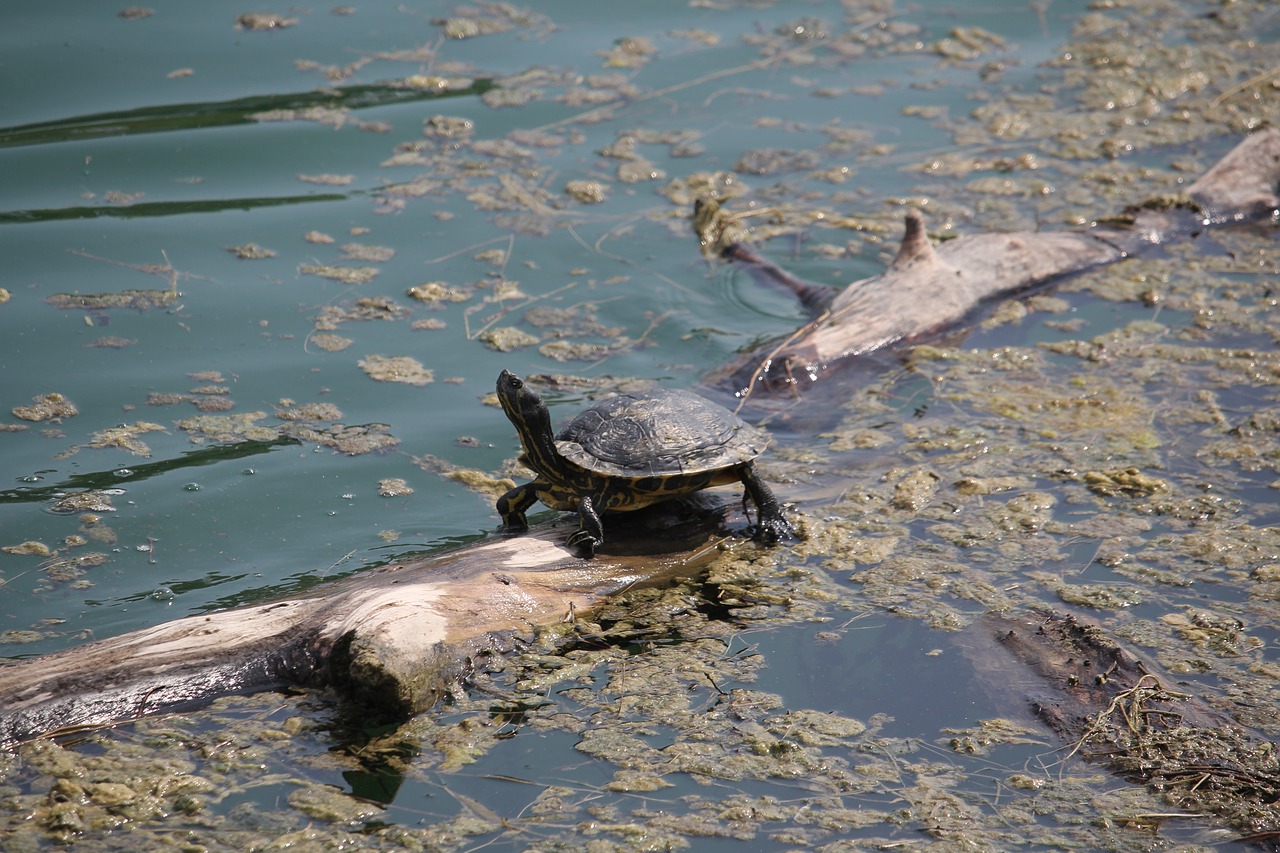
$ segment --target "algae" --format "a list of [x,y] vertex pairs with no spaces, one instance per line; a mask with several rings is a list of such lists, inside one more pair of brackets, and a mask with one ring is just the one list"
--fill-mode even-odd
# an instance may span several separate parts
[[380,273],[380,269],[376,267],[353,267],[338,265],[304,264],[299,267],[299,273],[316,276],[346,284],[361,284],[370,281]]
[[379,495],[383,497],[398,497],[415,493],[413,490],[403,478],[385,478],[378,481],[377,488]]
[[242,260],[257,260],[268,259],[277,256],[277,252],[273,250],[262,247],[254,243],[244,244],[226,247],[226,249],[238,258]]
[[55,294],[47,299],[50,304],[63,309],[76,309],[99,310],[126,308],[142,311],[158,308],[170,308],[176,306],[183,294],[173,289],[162,290],[158,289],[143,290],[137,289],[127,289],[114,293],[92,294]]
[[152,422],[138,421],[130,425],[123,425],[93,433],[88,446],[94,448],[120,448],[139,456],[147,457],[151,456],[151,448],[137,436],[150,432],[167,431],[164,426]]
[[417,360],[408,356],[392,356],[370,355],[358,361],[358,366],[371,378],[377,381],[402,383],[417,386],[424,386],[434,381],[434,372],[426,368]]
[[52,392],[34,397],[31,404],[15,406],[11,411],[14,416],[23,420],[36,422],[47,421],[60,422],[62,418],[68,418],[79,414],[78,408],[63,395],[57,392]]
[[[1187,794],[1223,791],[1232,774],[1149,774],[1172,751],[1193,767],[1218,761],[1238,744],[1230,731],[1203,745],[1150,741],[1136,757],[1131,786],[1036,741],[1043,731],[1003,717],[973,720],[957,706],[935,731],[888,734],[889,720],[803,706],[755,685],[765,668],[792,664],[752,646],[752,631],[813,630],[802,657],[854,630],[860,614],[917,619],[939,629],[937,646],[985,610],[1077,606],[1167,668],[1218,688],[1248,724],[1275,735],[1280,673],[1265,645],[1280,617],[1280,552],[1271,501],[1280,473],[1275,405],[1274,241],[1265,235],[1220,233],[1221,252],[1190,244],[1063,282],[1056,297],[1003,303],[989,315],[996,323],[1054,330],[1042,344],[917,347],[901,372],[854,388],[804,452],[771,451],[767,472],[797,501],[808,540],[771,553],[732,539],[701,577],[626,592],[596,612],[528,638],[526,651],[508,658],[481,655],[444,704],[398,728],[348,741],[318,694],[233,697],[200,714],[133,720],[114,731],[80,732],[78,742],[36,741],[0,758],[6,850],[62,843],[135,851],[142,838],[212,850],[361,846],[367,849],[592,849],[681,848],[710,837],[780,848],[1148,849],[1188,838],[1205,847],[1276,821],[1269,811],[1207,807]],[[900,156],[871,123],[801,127],[757,112],[759,130],[822,138],[723,147],[682,175],[643,146],[700,157],[696,135],[619,132],[576,192],[541,168],[541,145],[600,145],[589,125],[656,94],[640,75],[507,74],[487,107],[580,110],[563,124],[495,140],[473,118],[432,117],[383,164],[420,173],[377,190],[380,212],[436,208],[441,194],[524,234],[561,226],[579,204],[601,214],[632,193],[656,193],[650,220],[683,234],[693,198],[737,199],[755,215],[722,219],[703,244],[720,246],[725,234],[792,238],[802,256],[877,257],[897,241],[900,203],[926,201],[938,232],[1090,222],[1143,194],[1174,198],[1210,141],[1252,127],[1276,113],[1269,45],[1251,37],[1270,10],[1250,1],[1200,7],[1138,1],[1096,4],[1027,93],[1003,79],[1006,45],[973,28],[928,41],[908,14],[882,3],[845,4],[836,20],[798,19],[778,28],[671,33],[692,47],[724,43],[755,53],[775,89],[826,98],[847,97],[842,65],[931,53],[912,113],[952,134],[952,149]],[[344,426],[336,410],[282,403],[271,427],[264,412],[178,420],[194,442],[298,437],[350,453],[396,446],[386,425]],[[570,742],[595,777],[484,780],[532,792],[525,809],[451,795],[451,776],[487,759],[518,774],[511,749],[535,738]],[[621,346],[587,306],[521,306],[546,358],[600,360]],[[502,2],[452,8],[432,33],[464,42],[502,32],[538,39],[555,27],[549,18]],[[409,321],[410,312],[386,297],[321,309],[309,342],[332,354],[351,345],[331,330],[351,320]],[[396,817],[335,787],[369,776],[433,786],[430,801]],[[432,73],[396,77],[411,91],[451,90],[482,72],[448,66],[447,54],[412,50],[397,58]],[[173,308],[181,296],[174,290],[58,296],[53,305],[87,310]],[[967,116],[936,108],[928,76],[972,74],[986,101]],[[658,68],[666,43],[627,35],[601,46],[596,64]],[[902,167],[921,184],[879,200],[856,190],[858,169]],[[489,298],[489,286],[434,282],[410,290],[420,309]],[[258,113],[255,119],[353,123],[352,110],[323,107]],[[356,285],[374,282],[377,268],[313,264],[298,271]],[[109,493],[92,491],[57,499],[55,512],[114,512]],[[454,466],[448,474],[490,495],[511,485],[500,475]],[[1104,300],[1128,319],[1111,332],[1096,311],[1045,322],[1091,299]],[[1240,771],[1233,802],[1275,802],[1264,780]],[[221,392],[155,393],[148,402],[217,405]],[[58,550],[49,571],[72,580],[87,568]],[[352,261],[387,263],[379,248],[349,243]],[[1231,833],[1184,817],[1208,810],[1228,818]],[[253,793],[289,790],[276,809],[253,804]],[[772,92],[731,91],[759,105]],[[903,84],[886,76],[863,94]],[[1121,714],[1101,721],[1128,736]]]

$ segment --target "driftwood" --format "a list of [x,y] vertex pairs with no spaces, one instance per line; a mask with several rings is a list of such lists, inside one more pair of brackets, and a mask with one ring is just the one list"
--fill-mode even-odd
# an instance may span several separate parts
[[[577,559],[561,546],[566,534],[562,524],[514,538],[485,540],[442,556],[378,568],[293,599],[187,618],[54,654],[0,666],[0,743],[9,743],[73,726],[99,725],[202,702],[214,696],[290,684],[332,685],[356,701],[400,715],[428,707],[474,654],[507,647],[516,634],[586,612],[602,598],[630,584],[695,572],[714,551],[720,533],[707,534],[723,511],[706,512],[690,526],[693,538],[678,543],[667,528],[659,535],[628,520],[632,545],[662,541],[674,549],[662,556],[621,557],[626,544],[622,526],[610,532],[610,547],[593,561]],[[883,275],[852,285],[833,299],[820,315],[767,354],[750,359],[747,388],[781,384],[792,388],[799,373],[815,379],[835,361],[957,321],[980,301],[1094,265],[1117,260],[1137,249],[1210,224],[1274,216],[1280,179],[1280,132],[1268,129],[1250,137],[1188,190],[1191,201],[1136,210],[1128,227],[1102,226],[1082,233],[978,235],[931,247],[918,214],[909,215],[907,236],[894,264]],[[739,241],[722,248],[728,255],[753,264],[815,307],[829,296],[824,290],[798,282]],[[655,506],[660,525],[688,518],[679,507]]]
[[1024,667],[1035,678],[1024,699],[1032,713],[1070,745],[1069,753],[1106,766],[1133,781],[1146,784],[1179,810],[1219,816],[1235,827],[1248,840],[1270,849],[1280,848],[1280,767],[1276,745],[1242,728],[1194,693],[1184,692],[1170,676],[1156,672],[1097,628],[1066,615],[1023,618],[992,614],[981,625],[1006,656],[970,647],[977,671],[1006,689],[1019,682],[1010,665]]
[[922,214],[912,209],[905,217],[905,235],[895,258],[885,273],[853,283],[838,292],[800,281],[749,247],[733,220],[712,201],[701,199],[695,208],[694,226],[705,251],[745,265],[762,276],[791,290],[815,315],[814,319],[779,342],[767,344],[703,380],[708,387],[729,384],[737,397],[803,391],[841,361],[899,342],[908,342],[957,322],[984,301],[1022,291],[1075,272],[1121,260],[1145,248],[1198,232],[1206,226],[1273,218],[1280,209],[1280,130],[1265,129],[1248,137],[1177,198],[1151,199],[1111,221],[1078,231],[964,235],[936,246],[928,239]]
[[[294,685],[334,686],[343,697],[391,717],[402,718],[431,706],[452,681],[464,675],[474,656],[509,650],[522,634],[574,618],[623,588],[696,571],[714,556],[725,537],[720,528],[727,510],[719,500],[706,494],[629,514],[626,524],[610,530],[610,543],[592,561],[578,558],[562,544],[573,525],[558,520],[519,537],[493,538],[438,556],[376,568],[314,590],[304,596],[175,620],[150,628],[0,667],[0,746],[58,731],[128,720],[146,714],[184,709],[222,695]],[[655,539],[670,547],[668,553],[652,554]],[[628,554],[647,547],[649,554]]]

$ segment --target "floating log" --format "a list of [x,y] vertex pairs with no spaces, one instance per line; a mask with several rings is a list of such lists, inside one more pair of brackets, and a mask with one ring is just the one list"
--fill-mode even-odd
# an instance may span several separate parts
[[793,292],[816,316],[789,336],[756,349],[702,380],[709,387],[728,385],[737,397],[802,392],[842,361],[900,342],[909,342],[959,321],[984,301],[1022,291],[1086,269],[1119,261],[1148,247],[1198,233],[1204,227],[1274,218],[1280,211],[1280,130],[1269,128],[1250,135],[1178,197],[1150,199],[1118,217],[1083,230],[967,235],[935,245],[928,239],[923,216],[914,208],[906,214],[904,236],[896,257],[883,273],[851,284],[838,291],[800,281],[746,243],[743,233],[713,200],[701,199],[694,207],[694,229],[706,252],[746,265],[753,271]]
[[[527,535],[488,539],[436,556],[382,566],[312,590],[304,596],[190,617],[0,667],[0,746],[77,727],[92,727],[192,707],[222,695],[298,685],[330,686],[359,705],[401,719],[432,706],[451,682],[463,676],[474,656],[509,650],[518,637],[588,612],[606,596],[629,586],[695,572],[713,558],[724,539],[725,505],[712,495],[704,493],[635,512],[610,531],[610,542],[590,561],[577,557],[562,544],[576,522],[559,520],[539,526]],[[668,548],[667,553],[653,554],[655,540]]]

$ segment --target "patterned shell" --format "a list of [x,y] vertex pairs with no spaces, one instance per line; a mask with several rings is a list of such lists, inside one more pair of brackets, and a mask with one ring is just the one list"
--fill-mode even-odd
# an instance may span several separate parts
[[675,390],[652,393],[628,393],[610,397],[583,411],[556,436],[560,453],[579,466],[599,474],[631,478],[701,473],[729,467],[752,460],[767,448],[771,437],[764,431],[747,424],[729,410],[688,391]]

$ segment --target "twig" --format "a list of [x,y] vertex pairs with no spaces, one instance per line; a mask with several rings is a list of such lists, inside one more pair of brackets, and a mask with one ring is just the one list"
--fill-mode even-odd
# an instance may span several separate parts
[[[1143,674],[1132,688],[1120,692],[1115,695],[1107,709],[1101,712],[1062,760],[1063,765],[1083,747],[1086,741],[1100,730],[1104,725],[1108,717],[1115,711],[1119,711],[1124,718],[1127,725],[1131,730],[1135,730],[1132,720],[1122,704],[1125,700],[1135,697],[1142,690],[1154,691],[1163,689],[1161,682],[1156,676],[1149,674]],[[1170,694],[1178,697],[1182,694]],[[1148,679],[1151,684],[1144,684]]]
[[318,577],[325,577],[329,571],[335,568],[351,558],[356,552],[356,550],[352,550],[318,573]]
[[510,243],[513,239],[513,235],[509,237],[500,236],[464,247],[438,257],[424,261],[427,265],[438,263],[475,250],[488,245],[506,240]]
[[479,328],[473,333],[470,328],[469,321],[470,315],[481,309],[486,303],[473,306],[464,313],[464,333],[467,340],[473,340],[486,331],[504,317],[514,311],[578,286],[578,282],[574,281],[540,295],[527,297],[524,301],[514,305],[504,305]]
[[620,229],[644,218],[635,217],[612,228],[599,237],[594,244],[589,244],[575,231],[571,225],[567,225],[566,229],[569,233],[582,247],[602,256],[627,266],[639,268],[653,275],[660,280],[691,297],[703,302],[711,301],[706,295],[683,285],[661,272],[652,269],[623,256],[604,251],[601,245]]
[[599,366],[614,356],[632,349],[646,340],[651,333],[666,319],[673,315],[684,312],[668,311],[656,316],[651,315],[649,325],[643,333],[636,339],[607,349],[601,357],[587,366],[587,369],[593,369]]
[[0,588],[20,578],[29,572],[24,571],[13,577],[9,578],[0,578]]
[[1221,106],[1227,99],[1252,86],[1261,83],[1274,76],[1280,73],[1280,66],[1275,66],[1225,91],[1210,102],[1210,108],[1215,109]]
[[176,291],[178,279],[196,279],[206,281],[212,280],[207,277],[192,273],[179,271],[173,266],[165,250],[160,250],[165,262],[163,265],[155,264],[136,265],[99,256],[79,250],[69,249],[69,253],[93,260],[118,266],[153,275],[161,275],[168,279],[171,290]]
[[[708,82],[743,73],[767,69],[794,55],[801,53],[811,48],[810,44],[803,44],[786,51],[741,65],[716,71],[688,80],[642,94],[633,98],[607,103],[581,113],[535,128],[534,131],[547,131],[614,111],[618,106],[628,106],[667,96]],[[881,25],[887,17],[878,17],[849,31],[851,33]]]
[[[738,404],[734,409],[735,414],[741,411],[754,392],[758,382],[762,380],[769,370],[773,360],[778,353],[797,339],[808,334],[832,316],[830,311],[824,310],[820,315],[798,329],[779,343],[759,361],[748,386],[742,394]],[[799,394],[793,381],[792,386],[792,393],[798,398]]]

